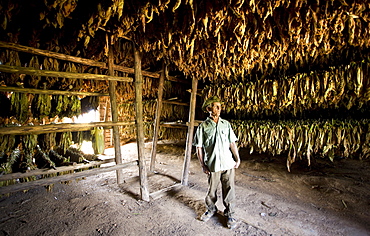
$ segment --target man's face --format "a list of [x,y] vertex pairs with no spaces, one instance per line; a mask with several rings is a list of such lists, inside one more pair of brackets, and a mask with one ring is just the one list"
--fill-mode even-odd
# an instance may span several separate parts
[[221,112],[221,103],[219,102],[215,102],[211,104],[207,109],[211,117],[219,117]]

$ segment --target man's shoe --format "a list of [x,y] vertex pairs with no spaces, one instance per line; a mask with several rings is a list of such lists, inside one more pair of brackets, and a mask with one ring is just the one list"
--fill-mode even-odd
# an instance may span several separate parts
[[231,217],[228,217],[227,223],[227,227],[230,229],[234,229],[236,227],[237,223],[236,219]]
[[216,213],[214,212],[212,212],[206,211],[200,218],[201,221],[206,222]]

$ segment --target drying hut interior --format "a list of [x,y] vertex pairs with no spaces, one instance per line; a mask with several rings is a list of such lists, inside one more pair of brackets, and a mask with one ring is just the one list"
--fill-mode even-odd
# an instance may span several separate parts
[[[141,201],[150,202],[154,195],[147,178],[157,172],[158,142],[181,143],[176,188],[191,186],[191,174],[202,170],[190,168],[192,162],[198,162],[192,145],[194,132],[207,115],[201,108],[203,100],[216,95],[222,100],[222,117],[230,122],[238,139],[237,144],[246,166],[250,155],[259,155],[280,161],[281,171],[288,175],[301,169],[310,170],[320,162],[330,165],[344,161],[354,161],[367,173],[370,156],[370,4],[368,0],[309,1],[305,0],[34,0],[0,0],[0,192],[3,200],[20,192],[44,186],[51,190],[54,184],[113,171],[116,185],[126,183],[125,169],[135,167]],[[304,231],[274,231],[268,227],[262,233],[255,232],[249,235],[270,235],[267,231],[279,235],[321,235]],[[360,222],[370,222],[370,203],[368,198],[358,203],[363,209]],[[135,142],[137,149],[134,159],[127,161],[121,146]],[[96,235],[123,235],[112,229],[108,232],[96,231]],[[360,183],[365,188],[370,175],[362,175]],[[174,231],[157,231],[152,234],[175,235]],[[243,227],[239,226],[239,235],[248,235]],[[369,235],[370,231],[368,227],[357,235]],[[339,204],[348,210],[348,203],[342,199]],[[178,235],[190,235],[195,231],[184,231]],[[111,148],[114,153],[108,156],[104,153]],[[249,224],[249,228],[259,229],[258,225]],[[9,229],[2,235],[13,235]],[[368,190],[360,196],[370,196]]]

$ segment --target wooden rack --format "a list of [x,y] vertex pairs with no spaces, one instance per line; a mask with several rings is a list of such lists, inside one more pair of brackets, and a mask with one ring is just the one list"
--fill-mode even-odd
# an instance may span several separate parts
[[[108,69],[108,63],[100,62],[89,59],[72,56],[63,54],[35,48],[25,46],[7,42],[0,41],[0,47],[18,51],[21,52],[29,53],[37,55],[50,57],[61,60],[68,61],[85,65],[99,67],[104,69]],[[113,64],[113,70],[127,73],[131,74],[135,74],[134,68],[131,68]],[[154,78],[160,78],[160,73],[150,72],[143,70],[142,73],[143,76]],[[187,80],[180,79],[172,76],[168,76],[167,79],[171,81],[184,83],[185,85],[191,83]]]
[[179,102],[175,101],[163,100],[164,81],[166,73],[167,67],[163,65],[160,78],[158,91],[157,106],[155,117],[154,131],[153,138],[151,157],[150,171],[155,172],[156,153],[158,138],[159,127],[180,128],[188,128],[186,146],[182,176],[181,181],[182,185],[188,185],[188,180],[191,155],[192,143],[194,131],[195,121],[195,116],[196,100],[198,81],[197,79],[193,78],[192,82],[191,97],[189,113],[189,120],[186,124],[172,123],[168,124],[160,122],[161,110],[164,103],[178,105],[189,106],[188,103]]
[[[114,70],[124,71],[125,72],[135,74],[135,89],[136,93],[140,93],[142,89],[142,75],[155,77],[159,74],[147,72],[142,73],[141,68],[141,58],[135,51],[135,69],[118,66],[113,64],[113,51],[111,46],[109,50],[108,63],[98,62],[88,59],[71,56],[10,43],[0,41],[0,47],[12,50],[34,54],[91,66],[95,66],[104,68],[108,68],[109,75],[104,75],[81,73],[63,72],[42,70],[28,67],[20,67],[4,65],[0,65],[0,72],[23,74],[42,76],[57,77],[76,79],[109,80],[109,92],[112,117],[112,122],[98,122],[87,124],[56,124],[35,126],[5,127],[0,128],[1,134],[20,134],[24,135],[32,133],[64,132],[68,131],[87,130],[97,127],[104,127],[113,126],[115,157],[116,166],[107,168],[100,168],[64,176],[60,176],[45,180],[39,180],[0,188],[0,194],[4,194],[8,191],[20,190],[48,184],[69,179],[73,179],[90,174],[94,174],[112,170],[116,170],[117,174],[117,184],[124,183],[122,168],[130,165],[126,163],[122,163],[122,159],[120,145],[120,138],[118,126],[123,125],[132,125],[132,122],[118,122],[118,115],[115,90],[117,81],[129,82],[133,82],[133,79],[129,77],[120,77],[114,76]],[[149,194],[147,184],[145,166],[142,153],[138,152],[138,161],[135,165],[139,164],[139,169],[141,193],[141,198],[146,201],[149,201]],[[70,92],[64,91],[46,91],[42,92],[39,90],[18,88],[17,92],[30,93],[46,93],[55,92],[63,95]],[[139,134],[144,129],[137,129],[138,141],[139,149],[143,149],[143,143],[139,142],[139,138],[144,134]],[[138,113],[136,119],[142,123],[143,118],[142,113]],[[7,90],[14,91],[15,87],[2,87],[2,91]],[[136,102],[140,107],[141,102],[137,100]],[[92,94],[99,97],[103,94]],[[87,93],[82,94],[87,96]]]

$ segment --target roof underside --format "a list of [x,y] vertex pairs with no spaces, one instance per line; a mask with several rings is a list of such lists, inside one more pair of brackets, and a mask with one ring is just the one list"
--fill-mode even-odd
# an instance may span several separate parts
[[213,81],[220,80],[224,81],[248,80],[271,75],[278,77],[302,71],[306,71],[369,58],[370,36],[370,2],[366,0],[315,1],[299,0],[254,0],[248,1],[238,0],[154,0],[150,1],[138,0],[113,0],[109,1],[91,0],[37,0],[32,1],[12,0],[0,0],[0,40],[103,61],[107,51],[107,36],[113,36],[115,43],[115,64],[133,67],[132,47],[134,42],[143,53],[143,69],[157,70],[161,60],[166,61],[172,69],[181,72],[186,76]]

